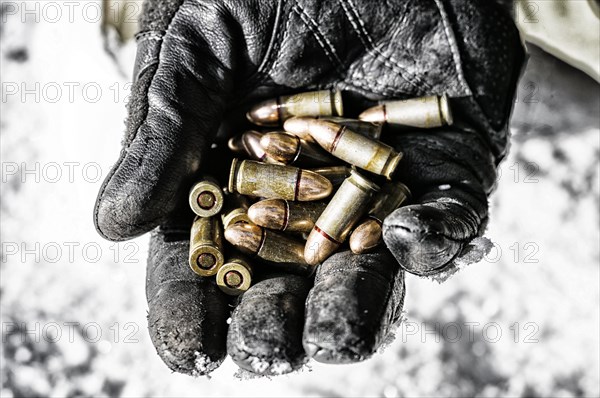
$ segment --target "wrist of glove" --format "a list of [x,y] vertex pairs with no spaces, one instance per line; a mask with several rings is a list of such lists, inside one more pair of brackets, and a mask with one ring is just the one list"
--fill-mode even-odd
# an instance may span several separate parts
[[[472,239],[482,234],[487,220],[487,198],[495,180],[495,168],[507,149],[507,119],[523,55],[515,27],[505,11],[488,1],[437,0],[432,2],[387,2],[373,7],[372,1],[350,0],[327,4],[314,1],[285,2],[150,0],[144,6],[126,135],[120,157],[101,188],[93,215],[99,234],[110,240],[126,240],[152,230],[147,272],[150,335],[159,355],[172,370],[193,375],[205,374],[215,369],[228,353],[239,366],[260,374],[282,374],[298,368],[311,357],[323,362],[343,363],[362,360],[373,354],[401,315],[404,297],[404,270],[426,276],[448,269]],[[390,134],[384,140],[405,152],[396,177],[413,191],[413,202],[389,215],[382,226],[385,245],[373,254],[355,256],[347,251],[338,253],[319,266],[314,280],[288,275],[263,273],[241,299],[233,301],[218,290],[213,280],[196,276],[188,267],[189,229],[193,218],[184,201],[194,179],[202,172],[221,173],[207,159],[208,148],[218,139],[219,126],[234,125],[256,99],[325,87],[337,87],[347,93],[349,116],[354,116],[377,100],[446,93],[451,99],[456,124],[441,129]]]

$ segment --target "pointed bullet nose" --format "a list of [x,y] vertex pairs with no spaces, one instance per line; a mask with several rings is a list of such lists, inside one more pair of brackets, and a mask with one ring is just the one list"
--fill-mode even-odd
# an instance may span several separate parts
[[371,218],[369,218],[355,229],[350,237],[349,242],[351,250],[354,254],[360,254],[365,253],[375,248],[381,242],[382,232],[381,224],[377,221]]
[[245,224],[242,223],[229,226],[225,231],[224,234],[226,240],[233,245],[242,250],[253,254],[257,253],[261,244],[263,236],[263,230],[258,226],[250,224]]
[[285,121],[284,126],[284,130],[297,136],[301,138],[310,137],[309,130],[309,122],[314,118],[304,117],[293,117]]
[[324,261],[339,248],[340,244],[329,239],[324,235],[315,227],[308,236],[305,247],[304,254],[305,261],[310,265],[318,265]]
[[271,99],[259,103],[254,106],[250,109],[246,115],[249,121],[257,125],[262,126],[275,126],[279,125],[280,121],[277,100]]
[[284,200],[278,199],[266,199],[253,204],[248,210],[248,215],[251,221],[260,226],[277,230],[283,230],[287,222],[286,217],[288,213],[286,203]]
[[386,117],[385,112],[385,105],[379,105],[368,109],[364,111],[359,115],[359,119],[363,121],[379,123],[385,122]]
[[241,154],[245,153],[245,150],[242,139],[243,139],[243,134],[238,134],[238,135],[231,137],[228,141],[228,148],[233,152],[237,154]]
[[264,151],[272,158],[285,164],[293,162],[299,150],[300,144],[298,137],[289,134],[276,132],[265,133],[261,138],[260,144]]
[[333,188],[331,182],[325,177],[310,171],[301,169],[298,182],[297,196],[296,200],[303,201],[311,201],[324,199],[332,193]]
[[247,153],[252,159],[259,160],[265,160],[266,154],[261,145],[260,142],[262,135],[261,133],[253,130],[249,130],[242,135],[242,143],[244,148]]

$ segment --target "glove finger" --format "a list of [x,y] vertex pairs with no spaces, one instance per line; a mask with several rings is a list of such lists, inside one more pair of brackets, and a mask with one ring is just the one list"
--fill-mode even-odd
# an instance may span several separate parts
[[414,204],[397,209],[383,221],[383,240],[405,271],[420,275],[436,274],[449,266],[471,240],[483,233],[487,222],[488,210],[487,196],[492,189],[496,177],[494,159],[487,144],[477,134],[461,131],[439,131],[426,135],[419,133],[407,134],[398,138],[404,151],[405,156],[399,169],[398,178],[409,186],[415,199]]
[[[99,233],[109,240],[123,240],[145,233],[163,222],[174,209],[179,196],[185,195],[190,188],[192,175],[198,171],[206,149],[210,146],[218,128],[224,107],[225,97],[230,90],[229,66],[213,54],[212,48],[224,48],[221,40],[216,47],[188,20],[190,10],[180,6],[181,1],[173,0],[165,2],[150,1],[145,4],[145,12],[141,20],[142,32],[138,34],[138,52],[133,86],[128,109],[127,131],[120,156],[101,187],[94,211],[94,220]],[[195,7],[188,2],[185,7]]]
[[428,275],[437,273],[443,270],[452,263],[455,258],[461,254],[466,245],[482,233],[487,222],[487,204],[476,211],[464,201],[459,198],[466,193],[457,190],[437,192],[423,198],[419,204],[399,208],[385,219],[383,226],[383,240],[396,258],[402,268],[409,272],[419,275]]
[[318,268],[314,286],[308,296],[306,307],[306,319],[303,337],[303,344],[308,356],[320,362],[333,363],[350,363],[366,359],[374,353],[384,340],[391,328],[400,318],[404,297],[404,275],[391,255],[386,249],[382,249],[372,254],[355,255],[348,251],[338,253],[331,257]]
[[278,375],[290,372],[302,366],[307,360],[302,345],[302,331],[304,320],[305,299],[312,284],[312,279],[295,275],[287,274],[273,276],[257,283],[241,296],[240,301],[233,313],[227,340],[227,351],[237,365],[251,372],[264,375]]
[[149,309],[148,314],[149,332],[158,354],[171,370],[196,376],[207,374],[218,367],[226,356],[227,319],[230,311],[228,297],[217,288],[214,278],[198,277],[188,266],[189,240],[189,228],[178,228],[171,226],[164,226],[153,232],[151,238],[147,270],[146,291]]

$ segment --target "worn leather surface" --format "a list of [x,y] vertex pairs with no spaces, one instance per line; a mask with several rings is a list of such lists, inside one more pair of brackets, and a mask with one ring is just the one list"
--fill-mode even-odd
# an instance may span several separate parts
[[[242,367],[273,374],[293,370],[305,362],[307,354],[323,362],[350,362],[365,359],[375,351],[401,312],[404,294],[403,270],[426,276],[448,268],[471,239],[482,234],[487,220],[487,199],[495,180],[495,167],[505,154],[508,140],[507,122],[524,55],[516,30],[507,11],[488,0],[415,0],[376,2],[364,0],[317,1],[313,0],[257,1],[147,0],[138,39],[138,53],[126,132],[121,153],[100,191],[94,212],[94,221],[100,234],[110,240],[127,240],[161,226],[152,236],[147,281],[150,334],[159,354],[171,369],[190,374],[205,374],[219,365],[227,350]],[[187,265],[187,233],[191,218],[184,209],[185,198],[195,178],[202,173],[225,174],[227,168],[207,157],[209,146],[244,127],[243,112],[259,99],[285,93],[332,87],[344,90],[346,115],[351,117],[378,100],[448,93],[456,121],[455,125],[431,131],[387,132],[386,140],[406,153],[397,176],[413,191],[413,203],[391,214],[384,222],[384,240],[388,249],[364,257],[341,252],[320,266],[312,291],[291,276],[255,284],[243,297],[233,316],[226,349],[228,300],[211,281],[195,277]],[[261,334],[254,332],[268,323],[272,325]],[[301,310],[303,295],[308,297],[304,314]]]

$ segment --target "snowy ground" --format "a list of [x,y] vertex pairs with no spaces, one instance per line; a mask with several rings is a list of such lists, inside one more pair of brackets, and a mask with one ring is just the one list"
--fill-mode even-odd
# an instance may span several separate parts
[[74,8],[72,23],[66,13],[54,24],[55,14],[38,9],[39,22],[20,23],[21,15],[4,15],[0,26],[2,95],[1,124],[2,189],[0,197],[2,245],[0,297],[2,302],[1,396],[80,396],[383,396],[482,395],[599,396],[599,157],[598,84],[537,52],[520,85],[514,120],[514,138],[510,156],[502,165],[497,191],[492,199],[492,218],[487,235],[496,245],[483,262],[468,267],[442,284],[412,276],[407,276],[406,321],[389,347],[369,361],[355,365],[329,366],[313,363],[301,373],[271,379],[237,380],[235,365],[229,360],[209,378],[192,378],[170,372],[156,355],[146,331],[144,284],[147,237],[119,245],[101,240],[92,227],[91,214],[97,190],[116,157],[123,129],[128,77],[134,53],[132,44],[118,51],[119,66],[105,53],[94,11],[100,9],[96,2],[82,2],[93,6]]

